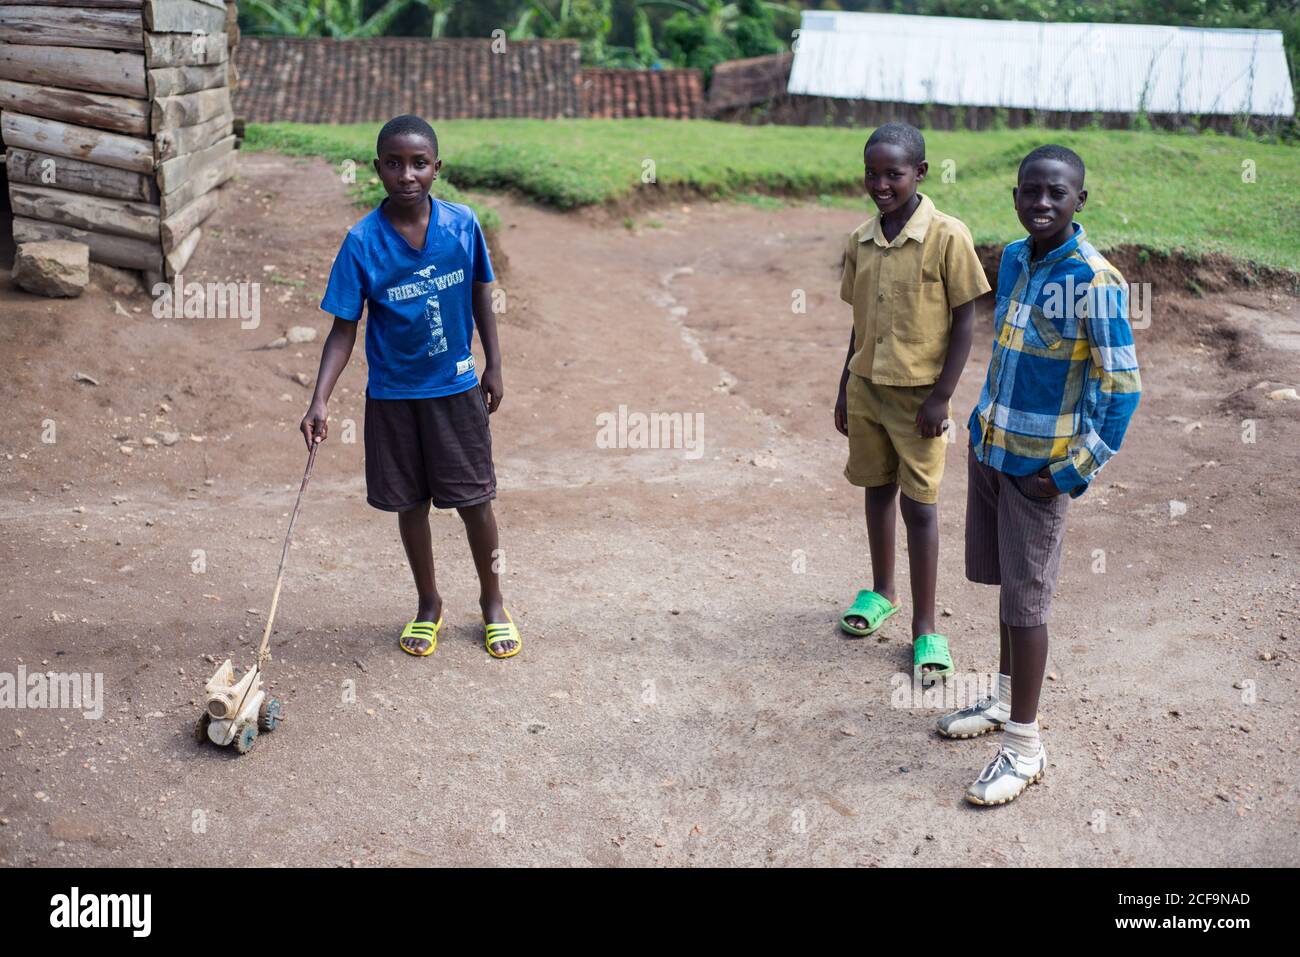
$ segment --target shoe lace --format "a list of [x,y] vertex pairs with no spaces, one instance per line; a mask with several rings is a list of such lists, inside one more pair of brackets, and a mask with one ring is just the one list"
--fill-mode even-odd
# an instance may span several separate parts
[[985,783],[990,782],[1004,772],[1013,768],[1017,757],[1016,753],[1005,745],[1001,745],[997,754],[981,774],[978,780]]

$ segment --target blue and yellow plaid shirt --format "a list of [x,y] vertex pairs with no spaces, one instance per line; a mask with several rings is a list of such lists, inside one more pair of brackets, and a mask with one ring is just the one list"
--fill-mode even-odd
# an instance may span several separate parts
[[1139,401],[1140,379],[1130,323],[1127,286],[1121,274],[1085,240],[1082,228],[1075,223],[1073,238],[1033,263],[1029,238],[1009,244],[1002,255],[996,288],[995,341],[984,386],[969,421],[973,454],[984,464],[1011,475],[1028,475],[1048,467],[1058,489],[1075,497],[1082,494],[1097,471],[1117,452]]

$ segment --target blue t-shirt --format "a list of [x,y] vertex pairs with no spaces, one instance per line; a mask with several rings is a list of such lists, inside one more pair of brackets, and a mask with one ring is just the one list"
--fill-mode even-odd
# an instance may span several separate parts
[[358,321],[368,303],[366,354],[369,367],[368,394],[377,399],[424,398],[460,394],[477,384],[471,347],[474,325],[472,306],[473,283],[493,282],[494,276],[482,230],[471,208],[431,198],[430,219],[423,250],[416,250],[385,217],[382,203],[348,231],[333,265],[321,309],[347,321]]

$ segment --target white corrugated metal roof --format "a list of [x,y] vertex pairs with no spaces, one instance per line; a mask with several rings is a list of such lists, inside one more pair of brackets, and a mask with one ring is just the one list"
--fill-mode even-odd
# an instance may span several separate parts
[[1280,31],[1266,30],[1204,29],[1149,25],[1032,22],[808,10],[803,15],[788,87],[788,93],[879,101],[1075,111],[1138,112],[1144,98],[1148,113],[1293,115],[1294,98]]

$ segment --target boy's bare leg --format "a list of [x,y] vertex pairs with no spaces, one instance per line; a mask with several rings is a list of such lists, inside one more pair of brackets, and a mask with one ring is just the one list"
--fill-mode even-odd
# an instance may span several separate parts
[[913,639],[921,635],[935,633],[934,608],[936,599],[939,531],[936,505],[918,502],[903,494],[900,500],[900,508],[906,529],[909,555],[913,609],[912,623]]
[[[464,507],[457,510],[465,524],[467,536],[480,583],[480,603],[485,622],[505,622],[506,618],[496,563],[498,558],[498,530],[490,501],[477,505]],[[515,649],[517,643],[508,639],[495,645],[501,654],[507,654]]]
[[[896,601],[895,570],[895,552],[896,512],[894,504],[898,489],[897,483],[865,488],[865,509],[869,548],[873,579],[872,590],[881,595],[892,603]],[[866,628],[868,624],[864,618],[852,616],[847,619],[850,625],[860,628]]]
[[1011,659],[1011,721],[1028,725],[1036,720],[1048,649],[1048,633],[1046,624],[1029,627],[1006,626],[1009,636]]
[[[431,536],[428,519],[430,504],[426,502],[421,505],[398,513],[399,530],[416,585],[418,597],[418,609],[414,620],[436,622],[441,618],[442,600],[436,588]],[[429,642],[421,638],[410,638],[407,643],[413,651],[422,652],[427,649]]]
[[1009,626],[1002,619],[999,614],[1000,641],[999,674],[1011,676],[1012,661]]
[[[936,633],[934,608],[936,600],[939,532],[938,527],[937,506],[916,501],[903,494],[899,501],[907,535],[913,607],[912,626],[912,640],[923,634]],[[939,664],[923,665],[922,673],[939,670]]]

